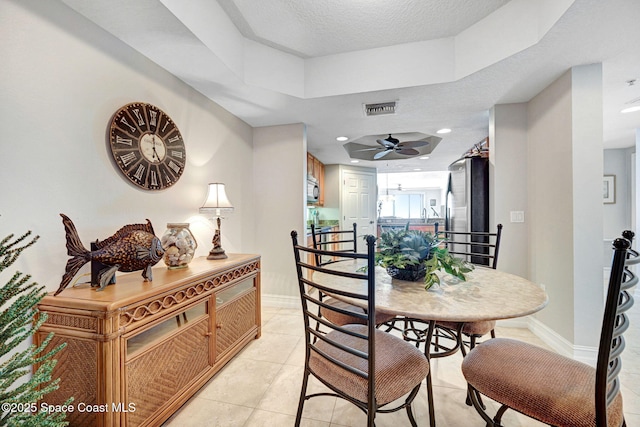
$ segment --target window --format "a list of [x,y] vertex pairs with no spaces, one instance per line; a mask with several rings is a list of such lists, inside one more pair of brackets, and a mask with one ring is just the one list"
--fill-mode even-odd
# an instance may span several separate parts
[[392,201],[382,201],[382,208],[380,212],[380,216],[389,216],[401,218],[422,218],[423,200],[424,194],[401,193],[403,194],[395,194]]

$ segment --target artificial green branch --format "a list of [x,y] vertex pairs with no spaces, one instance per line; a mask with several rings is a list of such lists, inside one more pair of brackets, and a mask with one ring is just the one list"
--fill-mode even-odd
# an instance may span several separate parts
[[[31,276],[16,272],[0,290],[0,358],[4,361],[0,365],[0,399],[3,409],[0,419],[0,426],[67,426],[66,415],[63,411],[51,413],[38,410],[40,401],[44,395],[57,389],[59,380],[51,380],[51,374],[58,360],[51,358],[66,345],[62,344],[47,351],[47,347],[53,337],[52,333],[38,346],[32,344],[22,351],[17,351],[17,347],[34,335],[47,318],[45,313],[39,313],[36,307],[46,293],[43,286],[39,286],[34,282],[30,282]],[[0,272],[12,265],[24,250],[31,246],[38,240],[38,236],[29,239],[30,231],[15,239],[13,233],[0,241]],[[38,369],[29,376],[33,364],[39,364]]]
[[444,271],[463,281],[467,280],[465,274],[473,270],[474,266],[465,260],[454,256],[445,247],[441,247],[444,242],[430,233],[417,230],[410,230],[406,227],[402,229],[392,229],[381,233],[378,249],[375,258],[375,264],[388,269],[392,268],[401,269],[425,267],[426,271],[424,281],[426,290],[440,283],[440,279],[435,271]]
[[425,289],[431,288],[434,284],[439,285],[440,283],[440,277],[434,272],[443,270],[447,273],[457,278],[462,281],[466,281],[466,277],[465,274],[471,272],[474,268],[473,264],[460,258],[455,257],[449,253],[447,248],[436,247],[432,251],[430,259],[424,261],[424,264],[427,268],[425,279]]

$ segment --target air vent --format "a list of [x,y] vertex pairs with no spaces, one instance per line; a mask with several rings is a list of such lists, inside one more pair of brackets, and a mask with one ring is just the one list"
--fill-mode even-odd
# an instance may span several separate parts
[[396,106],[397,104],[394,100],[393,102],[389,102],[370,104],[364,104],[364,111],[366,116],[376,116],[381,115],[396,114]]

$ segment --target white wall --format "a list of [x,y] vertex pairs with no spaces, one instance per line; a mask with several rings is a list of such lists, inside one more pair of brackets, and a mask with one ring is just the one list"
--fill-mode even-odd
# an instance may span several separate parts
[[604,150],[604,175],[615,175],[615,204],[603,204],[603,235],[604,237],[602,251],[605,268],[611,263],[612,251],[612,243],[615,238],[620,237],[622,230],[633,229],[632,222],[632,203],[633,199],[632,194],[632,153],[635,152],[635,148],[628,148],[624,149],[612,149]]
[[574,282],[574,334],[572,342],[575,346],[597,347],[604,308],[604,299],[602,289],[602,274],[604,265],[601,256],[595,249],[603,240],[602,229],[599,225],[603,223],[603,199],[601,190],[603,170],[603,109],[602,64],[593,64],[571,68],[572,115],[571,119],[572,135],[572,154],[571,158],[573,177],[573,216],[574,220],[573,237],[574,246],[573,250],[574,262],[573,268]]
[[[223,221],[222,243],[227,252],[256,251],[254,221],[257,216],[254,201],[252,128],[133,50],[58,2],[0,0],[0,108],[2,163],[0,174],[0,237],[29,230],[41,236],[40,241],[22,255],[16,266],[19,270],[33,275],[33,279],[50,290],[58,288],[67,260],[64,231],[59,213],[65,213],[74,221],[84,243],[108,237],[123,225],[151,220],[157,235],[162,235],[168,222],[189,222],[199,244],[197,255],[206,255],[211,247],[214,225],[197,212],[204,199],[208,182],[225,182],[230,200],[237,209]],[[106,139],[107,128],[112,114],[120,107],[135,100],[156,105],[172,117],[185,140],[188,163],[178,183],[164,191],[150,192],[135,188],[122,177],[111,161]]]
[[[631,154],[635,151],[634,147],[624,149],[612,149],[604,150],[604,175],[615,175],[615,204],[603,204],[604,216],[604,240],[610,242],[614,239],[620,236],[622,230],[631,228],[631,214],[632,210],[631,206],[632,198],[631,192],[632,188],[631,177]],[[608,244],[609,261],[611,257],[611,244]]]

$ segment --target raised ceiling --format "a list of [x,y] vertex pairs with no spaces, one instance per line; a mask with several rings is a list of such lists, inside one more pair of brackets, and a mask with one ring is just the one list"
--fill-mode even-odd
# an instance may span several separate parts
[[[360,165],[376,167],[381,171],[440,170],[488,135],[489,110],[494,104],[525,102],[573,66],[602,62],[603,66],[604,102],[604,147],[613,148],[633,146],[635,129],[640,127],[640,112],[624,115],[618,112],[630,103],[640,104],[640,83],[633,85],[626,82],[640,78],[640,24],[640,4],[635,0],[538,0],[446,0],[229,0],[135,0],[61,0],[252,126],[265,126],[303,122],[307,125],[308,150],[325,163],[349,163],[350,159],[336,137],[343,135],[353,141],[368,135],[415,132],[433,135],[442,127],[451,128],[427,160],[362,161]],[[365,117],[363,103],[398,101],[396,115]]]
[[411,0],[379,1],[361,0],[355,1],[333,0],[282,0],[266,1],[244,0],[217,0],[243,36],[304,58],[309,58],[397,45],[413,42],[453,37],[485,18],[507,3],[509,0],[459,0],[437,1]]

